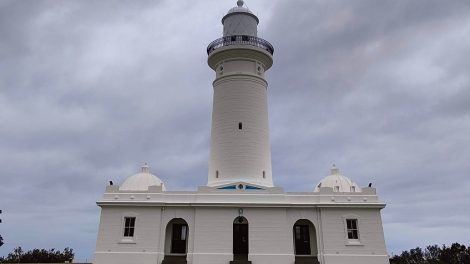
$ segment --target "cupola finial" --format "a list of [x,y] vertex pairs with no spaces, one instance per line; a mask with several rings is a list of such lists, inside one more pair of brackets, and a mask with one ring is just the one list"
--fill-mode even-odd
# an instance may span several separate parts
[[244,1],[242,0],[238,0],[237,3],[238,6],[241,7],[244,5]]
[[150,173],[150,167],[149,167],[147,162],[145,162],[143,166],[141,168],[143,173]]
[[335,175],[339,174],[339,170],[336,166],[334,163],[331,169],[331,175]]

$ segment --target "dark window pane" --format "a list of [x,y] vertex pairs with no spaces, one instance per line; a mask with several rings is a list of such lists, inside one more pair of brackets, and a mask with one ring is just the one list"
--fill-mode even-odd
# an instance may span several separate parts
[[137,218],[133,217],[125,217],[124,230],[124,236],[127,237],[132,237],[134,236],[135,220]]
[[353,230],[353,239],[358,239],[358,235],[357,230]]
[[358,232],[357,223],[357,219],[346,219],[347,231],[348,240],[349,239],[358,239]]
[[298,240],[300,240],[300,226],[295,226],[295,232],[297,241]]

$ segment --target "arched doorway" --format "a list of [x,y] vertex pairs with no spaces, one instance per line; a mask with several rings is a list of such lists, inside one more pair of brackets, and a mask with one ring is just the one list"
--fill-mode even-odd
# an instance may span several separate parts
[[167,225],[165,235],[165,255],[162,264],[185,264],[188,262],[186,260],[188,240],[188,235],[189,231],[187,222],[183,219],[179,218],[175,218],[170,221]]
[[294,248],[295,258],[295,264],[304,263],[318,263],[317,255],[318,253],[317,249],[316,232],[314,225],[308,220],[304,219],[300,219],[294,224],[293,231]]
[[248,222],[246,218],[242,216],[240,216],[234,219],[233,226],[233,246],[234,262],[239,263],[242,261],[248,261],[249,245],[249,237]]

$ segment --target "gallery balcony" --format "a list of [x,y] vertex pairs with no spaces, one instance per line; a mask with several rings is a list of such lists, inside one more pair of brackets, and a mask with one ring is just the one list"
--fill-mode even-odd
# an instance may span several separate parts
[[234,45],[248,45],[257,47],[267,51],[273,56],[274,50],[272,45],[267,41],[263,39],[257,37],[245,35],[233,35],[231,36],[225,36],[221,38],[215,40],[208,45],[207,50],[207,54],[210,55],[214,51],[222,47]]

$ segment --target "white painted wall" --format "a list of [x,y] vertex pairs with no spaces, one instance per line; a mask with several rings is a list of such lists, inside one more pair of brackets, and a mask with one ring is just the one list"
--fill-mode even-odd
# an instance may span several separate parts
[[[216,79],[213,83],[214,90],[211,139],[211,153],[209,163],[208,186],[215,186],[239,181],[243,181],[251,184],[272,187],[271,150],[270,151],[268,116],[267,95],[267,83],[264,78],[265,70],[271,66],[260,60],[253,59],[254,55],[266,57],[272,61],[270,55],[260,51],[256,48],[246,48],[244,53],[235,51],[240,48],[235,48],[217,52],[212,55],[212,59],[216,58],[215,65]],[[243,125],[239,130],[239,123]]]
[[[288,264],[294,263],[294,250],[293,227],[297,220],[302,219],[310,221],[315,228],[311,233],[317,235],[311,237],[312,251],[314,255],[318,252],[318,256],[325,264],[354,263],[366,264],[371,263],[388,263],[380,215],[380,208],[364,209],[326,208],[260,207],[244,204],[228,207],[211,206],[207,207],[194,207],[188,204],[187,206],[167,206],[163,207],[153,206],[103,206],[94,264],[152,263],[160,264],[163,259],[166,243],[168,249],[169,237],[164,235],[168,222],[176,218],[184,219],[188,225],[188,252],[187,257],[188,263],[197,264],[216,264],[227,263],[233,259],[232,248],[233,221],[239,214],[239,208],[243,208],[243,216],[249,221],[249,258],[253,263]],[[355,217],[359,219],[360,245],[350,245],[346,238],[345,217]],[[122,235],[124,216],[136,216],[135,238],[132,242],[124,243]]]
[[[352,209],[342,208],[321,208],[321,230],[323,239],[324,257],[325,263],[332,264],[343,263],[347,260],[351,263],[389,263],[384,238],[380,211],[375,209],[366,209],[356,208]],[[359,235],[359,241],[347,240],[345,218],[353,218],[358,219]]]
[[[159,247],[163,244],[160,238],[161,234],[161,210],[157,207],[136,207],[106,207],[102,208],[95,255],[94,263],[112,263],[116,264],[141,263],[159,263],[163,256],[163,252]],[[124,216],[136,216],[135,233],[133,239],[124,238],[123,234]]]

